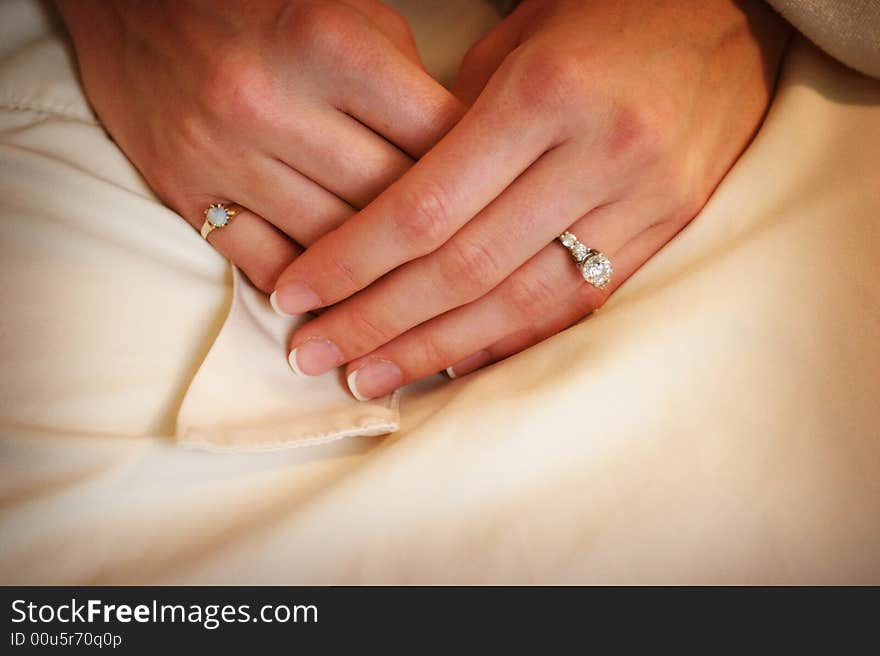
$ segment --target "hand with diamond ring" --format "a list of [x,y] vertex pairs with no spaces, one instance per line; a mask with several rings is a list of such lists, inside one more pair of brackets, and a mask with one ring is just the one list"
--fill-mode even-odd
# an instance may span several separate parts
[[270,291],[280,271],[306,246],[362,208],[400,176],[460,118],[464,107],[423,69],[408,25],[398,13],[377,0],[267,0],[245,4],[231,0],[153,0],[145,3],[102,0],[56,0],[71,34],[85,90],[103,125],[153,189],[170,206],[198,228],[205,219],[204,210],[214,203],[234,203],[243,208],[227,227],[210,233],[209,240],[263,290]]
[[[473,47],[463,63],[455,91],[471,107],[458,124],[424,157],[361,212],[311,246],[279,276],[273,304],[289,314],[334,306],[299,329],[290,340],[290,362],[295,371],[313,376],[345,363],[352,394],[365,400],[445,369],[459,376],[517,352],[564,329],[603,304],[607,297],[693,218],[754,135],[766,110],[789,31],[787,25],[758,0],[647,1],[524,0],[517,10]],[[613,264],[612,281],[603,288],[589,284],[555,237],[569,230],[587,247],[605,254]],[[588,276],[603,277],[601,261],[594,260]]]

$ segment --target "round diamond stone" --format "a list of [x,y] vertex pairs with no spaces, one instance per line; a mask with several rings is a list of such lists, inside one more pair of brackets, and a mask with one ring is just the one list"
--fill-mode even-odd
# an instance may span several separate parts
[[612,273],[612,266],[607,257],[600,253],[595,253],[589,257],[580,265],[583,277],[590,284],[598,288],[603,288],[610,280]]
[[589,249],[582,243],[578,242],[571,247],[571,252],[576,261],[580,262],[584,261],[587,257]]
[[229,216],[227,211],[224,207],[210,207],[207,213],[207,221],[216,227],[223,227],[229,222]]

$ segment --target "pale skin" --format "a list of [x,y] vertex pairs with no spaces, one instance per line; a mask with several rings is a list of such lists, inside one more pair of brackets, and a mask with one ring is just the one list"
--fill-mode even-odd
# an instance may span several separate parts
[[[262,289],[272,291],[275,308],[290,314],[329,308],[290,337],[290,361],[295,371],[313,376],[343,365],[355,396],[370,399],[447,368],[458,377],[529,347],[586,317],[697,214],[752,138],[767,108],[789,27],[759,0],[601,0],[527,0],[467,54],[451,97],[422,71],[409,34],[396,17],[390,34],[378,2],[279,2],[255,24],[228,6],[205,44],[192,30],[185,35],[197,45],[171,45],[157,22],[140,16],[115,43],[94,46],[116,49],[126,67],[88,56],[88,36],[77,37],[75,10],[67,7],[88,94],[111,134],[166,202],[197,226],[202,208],[220,199],[236,202],[250,209],[210,239]],[[610,258],[615,268],[611,283],[601,291],[586,284],[556,237],[566,229]],[[115,99],[136,96],[138,82],[123,73],[141,70],[143,90],[168,84],[180,101],[173,106],[149,101],[131,117]],[[230,104],[218,110],[230,73],[219,73],[210,46],[222,34],[235,34],[227,61],[234,71]],[[205,7],[196,3],[172,3],[172,11]],[[207,78],[211,107],[199,102]],[[320,30],[346,38],[319,38],[309,31]],[[216,164],[213,170],[198,169],[205,160]],[[310,247],[300,256],[296,242]]]
[[279,274],[301,250],[366,205],[421,157],[463,115],[463,105],[423,70],[409,27],[400,15],[377,0],[57,0],[57,4],[72,35],[85,90],[103,125],[157,194],[197,229],[205,219],[204,209],[216,202],[233,202],[245,208],[225,230],[214,230],[208,240],[264,291],[271,291]]
[[[471,109],[438,145],[361,212],[314,244],[282,273],[276,286],[276,306],[293,313],[334,306],[293,334],[290,344],[295,369],[315,375],[344,364],[352,392],[360,398],[372,398],[446,368],[459,376],[528,347],[564,329],[602,305],[611,293],[694,217],[753,136],[766,109],[789,28],[761,3],[711,0],[593,2],[528,0],[472,50],[463,63],[456,90]],[[605,253],[615,265],[613,281],[601,291],[584,283],[566,251],[552,240],[569,229],[589,246]]]

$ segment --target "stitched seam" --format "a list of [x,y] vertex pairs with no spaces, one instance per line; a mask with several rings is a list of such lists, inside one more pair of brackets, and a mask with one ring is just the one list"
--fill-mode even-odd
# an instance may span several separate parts
[[48,115],[89,125],[100,125],[95,119],[87,119],[80,115],[75,114],[70,110],[58,105],[55,106],[46,104],[33,102],[11,100],[13,101],[0,101],[0,110],[15,112],[31,112],[46,115]]

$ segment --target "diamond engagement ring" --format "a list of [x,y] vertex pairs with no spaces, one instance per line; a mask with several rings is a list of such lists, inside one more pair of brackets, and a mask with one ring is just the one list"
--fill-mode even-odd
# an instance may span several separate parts
[[557,238],[570,252],[585,281],[599,289],[604,288],[610,281],[613,270],[610,260],[602,253],[588,247],[579,241],[573,233],[566,231]]
[[239,207],[235,205],[227,205],[220,203],[216,203],[207,208],[204,212],[205,220],[201,228],[200,233],[203,238],[207,239],[209,233],[215,229],[224,227],[229,224],[230,220],[239,213]]

